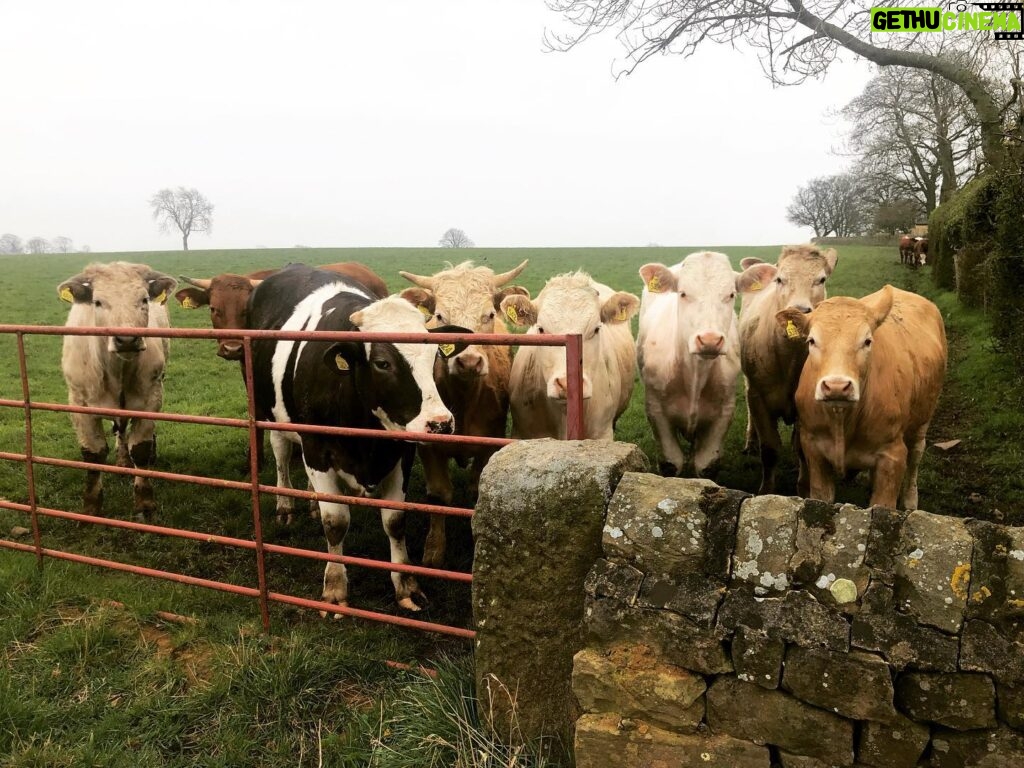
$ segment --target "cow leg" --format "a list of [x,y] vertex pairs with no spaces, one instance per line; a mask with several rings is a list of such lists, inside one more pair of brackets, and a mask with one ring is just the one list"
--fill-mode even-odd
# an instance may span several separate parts
[[770,494],[775,492],[775,474],[779,456],[781,452],[781,438],[779,433],[777,419],[772,417],[762,400],[756,393],[750,393],[748,397],[748,405],[751,420],[753,421],[759,445],[762,465],[762,478],[758,494]]
[[908,451],[906,446],[901,440],[896,443],[890,445],[880,452],[876,460],[873,476],[873,487],[870,504],[896,509],[898,498],[907,468]]
[[[320,514],[323,528],[327,542],[327,551],[332,554],[343,555],[343,542],[350,524],[350,510],[348,505],[323,501],[320,505]],[[343,563],[327,562],[325,569],[323,587],[323,601],[347,607],[348,586],[346,569]],[[318,493],[344,495],[348,489],[343,491],[334,472],[323,472],[311,469],[307,465],[306,470],[312,485]],[[327,616],[326,612],[321,612],[321,616]],[[280,460],[275,451],[275,458]]]
[[[71,414],[71,419],[80,447],[83,461],[100,464],[106,463],[109,452],[101,418],[85,414]],[[83,513],[90,515],[102,515],[103,490],[102,485],[102,473],[97,470],[87,470],[85,487],[83,497]],[[73,405],[87,405],[87,403],[72,400]]]
[[[428,503],[450,506],[453,498],[453,488],[449,474],[447,457],[440,451],[430,446],[422,446],[419,451],[426,481]],[[424,546],[422,562],[425,567],[442,567],[445,561],[446,539],[446,515],[430,515],[429,528]]]
[[[290,474],[290,463],[294,445],[291,439],[283,432],[272,429],[270,441],[275,460],[277,477],[276,485],[282,488],[292,489]],[[276,498],[276,511],[278,522],[287,525],[291,523],[294,507],[294,497],[279,495]],[[314,484],[311,474],[310,476],[310,485]]]
[[750,393],[749,382],[744,376],[745,388],[746,422],[744,445],[741,453],[748,455],[753,455],[758,452],[757,437],[751,413],[750,402]]
[[[389,539],[392,563],[410,564],[406,542],[405,511],[382,508],[382,520],[384,529]],[[395,589],[396,599],[400,607],[413,611],[421,611],[420,604],[426,604],[426,597],[420,588],[414,576],[406,573],[392,572],[392,580]],[[403,464],[399,461],[381,484],[381,498],[394,501],[404,501],[405,497]]]
[[820,452],[812,449],[808,451],[808,446],[804,444],[803,449],[806,460],[809,487],[808,498],[817,499],[830,503],[834,502],[836,480],[832,465],[823,456]]
[[907,445],[908,451],[907,464],[904,482],[899,502],[901,509],[914,510],[918,508],[918,491],[917,482],[919,465],[926,448],[926,435],[928,425],[925,425],[912,439]]
[[717,465],[721,455],[723,443],[735,410],[735,398],[728,398],[721,410],[707,427],[698,431],[694,441],[694,463],[697,477],[708,477],[717,473]]
[[678,476],[685,464],[685,457],[679,442],[676,431],[660,402],[652,397],[647,397],[645,401],[646,414],[662,453],[664,460],[660,466],[661,474],[665,476]]
[[130,454],[127,436],[129,421],[128,419],[120,419],[115,422],[115,428],[116,466],[124,468],[129,468],[133,466]]
[[799,432],[799,426],[798,422],[793,425],[792,437],[791,441],[798,466],[797,491],[797,495],[803,498],[809,498],[809,481],[806,460],[804,454]]
[[[126,441],[131,462],[137,469],[150,469],[155,462],[156,454],[155,422],[147,419],[132,419]],[[136,476],[133,481],[134,511],[137,519],[149,520],[157,508],[151,483],[149,478]]]

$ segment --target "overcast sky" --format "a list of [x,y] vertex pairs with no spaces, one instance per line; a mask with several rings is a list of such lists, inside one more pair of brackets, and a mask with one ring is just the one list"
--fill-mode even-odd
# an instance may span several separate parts
[[447,227],[462,227],[479,246],[586,246],[763,244],[805,240],[812,234],[785,222],[785,207],[799,184],[841,168],[841,123],[826,114],[858,94],[871,74],[867,64],[849,59],[823,81],[772,90],[752,53],[710,45],[695,58],[657,57],[617,83],[611,73],[621,50],[610,34],[567,54],[544,53],[543,29],[561,22],[540,0],[392,0],[388,2],[189,0],[163,3],[0,0],[2,101],[0,124],[0,232],[51,238],[62,235],[100,251],[180,248],[180,239],[157,232],[147,202],[160,187],[195,186],[215,204],[213,235],[193,235],[192,248],[327,246],[433,246]]

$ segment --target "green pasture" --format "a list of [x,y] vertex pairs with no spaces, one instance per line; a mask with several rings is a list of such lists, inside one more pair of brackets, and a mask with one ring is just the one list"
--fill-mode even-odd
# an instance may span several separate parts
[[[0,549],[0,765],[317,765],[321,751],[324,765],[536,765],[503,762],[499,748],[476,746],[488,757],[469,762],[475,732],[464,642],[347,620],[330,623],[309,612],[272,606],[272,637],[261,636],[255,601],[48,560],[41,574],[31,556]],[[925,293],[937,302],[948,320],[952,365],[929,442],[958,439],[963,443],[947,453],[929,446],[920,474],[920,506],[933,512],[1024,523],[1021,382],[991,343],[987,319],[933,288],[927,268],[913,273],[900,265],[894,248],[839,246],[840,262],[829,284],[830,295],[865,295],[888,283]],[[300,261],[314,265],[354,259],[373,267],[395,291],[407,285],[398,270],[430,274],[450,260],[470,259],[503,272],[527,258],[531,263],[518,281],[535,295],[550,276],[582,267],[613,288],[640,293],[639,266],[653,260],[672,265],[697,247],[629,249],[325,249],[165,252],[4,257],[0,264],[0,323],[63,324],[67,306],[57,298],[56,285],[92,260],[136,260],[171,274],[204,277],[227,271],[243,272]],[[247,552],[43,518],[44,545],[254,586],[255,558]],[[216,358],[214,341],[174,341],[165,386],[165,411],[244,418],[244,393],[238,366]],[[245,479],[245,431],[163,423],[158,425],[158,470]],[[156,487],[160,524],[250,538],[252,525],[249,494],[159,482]],[[59,337],[26,339],[33,400],[64,402]],[[719,483],[747,491],[756,490],[760,474],[758,458],[741,454],[746,413],[738,388],[738,408],[725,445]],[[271,590],[319,597],[322,564],[270,555],[268,577]],[[33,427],[36,454],[78,459],[79,450],[66,415],[36,412]],[[38,502],[44,506],[78,510],[83,479],[80,472],[37,466]],[[469,627],[469,589],[426,580],[423,586],[431,600],[423,619]],[[266,540],[318,550],[324,546],[319,524],[303,514],[288,528],[276,523],[270,496],[263,498],[263,524]],[[347,554],[387,559],[386,540],[374,511],[355,509],[346,547]],[[395,612],[390,584],[385,574],[349,568],[351,605]],[[616,438],[638,444],[657,467],[658,455],[643,412],[643,390],[638,382]],[[0,398],[21,398],[14,337],[0,335]],[[449,520],[449,567],[468,571],[473,556],[467,523]],[[20,452],[25,444],[22,411],[0,408],[0,450]],[[128,479],[107,476],[105,510],[112,517],[131,517],[131,491]],[[0,461],[0,497],[27,502],[24,465]],[[381,658],[441,666],[439,683],[385,668]],[[207,310],[185,310],[171,301],[172,326],[208,327]],[[779,246],[722,248],[737,266],[746,255],[774,261]],[[837,500],[864,504],[870,494],[863,479],[840,487]],[[158,609],[198,616],[197,626],[164,626],[153,617]],[[409,762],[406,747],[434,733],[431,762]],[[793,493],[796,473],[787,453],[780,468],[780,493]],[[409,537],[414,558],[422,549],[425,522],[413,515]],[[23,515],[0,511],[0,537],[26,522]],[[423,500],[422,477],[416,471],[409,499]],[[469,504],[463,484],[457,484],[456,503]],[[104,598],[125,603],[125,609],[110,608]],[[269,460],[262,480],[275,480]]]

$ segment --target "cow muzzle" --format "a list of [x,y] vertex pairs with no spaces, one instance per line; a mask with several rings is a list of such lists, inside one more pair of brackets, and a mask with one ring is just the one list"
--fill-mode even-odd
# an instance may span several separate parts
[[127,355],[136,354],[145,350],[146,346],[145,340],[141,337],[133,336],[114,336],[110,338],[109,350],[120,355]]
[[859,399],[859,389],[856,381],[847,376],[829,376],[820,378],[817,385],[816,400],[827,404],[842,406],[855,404]]
[[695,354],[705,358],[714,358],[723,354],[725,349],[725,336],[717,332],[704,332],[696,336],[694,340],[694,346]]
[[218,346],[217,355],[223,359],[231,361],[241,360],[243,357],[243,344],[239,341],[223,341]]
[[429,434],[452,434],[454,431],[454,419],[449,415],[442,417],[438,417],[426,420],[426,432]]
[[468,350],[453,358],[450,363],[450,371],[460,378],[470,379],[485,376],[487,373],[487,362],[485,356],[479,353]]
[[[547,388],[547,394],[550,399],[566,401],[568,396],[568,389],[567,374],[563,374],[550,378]],[[592,395],[592,384],[589,376],[584,374],[582,378],[582,400],[590,399]]]

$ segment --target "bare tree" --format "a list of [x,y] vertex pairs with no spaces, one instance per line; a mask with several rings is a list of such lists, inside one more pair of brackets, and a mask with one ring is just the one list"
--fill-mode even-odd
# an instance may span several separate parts
[[74,252],[73,242],[70,238],[63,236],[58,236],[52,241],[55,252],[62,253]]
[[872,230],[877,233],[894,234],[909,232],[921,215],[920,203],[914,199],[901,199],[878,204],[874,211],[872,222]]
[[84,253],[91,253],[91,247],[87,244],[83,244],[79,250],[79,252]]
[[21,238],[11,233],[5,233],[0,238],[0,253],[5,254],[20,254],[24,252],[24,247]]
[[833,234],[838,237],[847,237],[860,234],[864,231],[866,221],[863,192],[859,183],[852,174],[845,173],[811,180],[806,186],[800,188],[787,210],[787,220],[799,226],[807,226],[813,229],[816,237],[825,237]]
[[196,188],[179,187],[175,190],[162,189],[149,200],[154,219],[159,223],[160,231],[167,232],[176,229],[182,234],[183,249],[187,251],[189,236],[196,231],[209,233],[212,229],[212,215],[214,207]]
[[474,247],[474,243],[466,234],[462,229],[454,228],[449,228],[443,235],[439,242],[439,246],[447,248],[470,248]]
[[[798,83],[825,73],[842,47],[880,66],[895,66],[926,70],[939,75],[959,87],[977,115],[985,161],[997,167],[1006,157],[1003,145],[1003,115],[1008,105],[1002,105],[987,82],[956,57],[922,51],[918,34],[871,34],[871,7],[898,6],[897,0],[660,0],[546,0],[550,9],[562,14],[570,26],[569,31],[546,33],[548,48],[565,51],[598,34],[612,29],[625,48],[628,64],[621,70],[627,73],[655,54],[670,52],[690,56],[705,42],[751,46],[758,54],[764,73],[775,83]],[[959,32],[957,38],[965,48],[991,44],[987,33]]]
[[48,240],[39,236],[28,239],[27,246],[28,252],[32,254],[44,254],[52,251],[52,247]]

